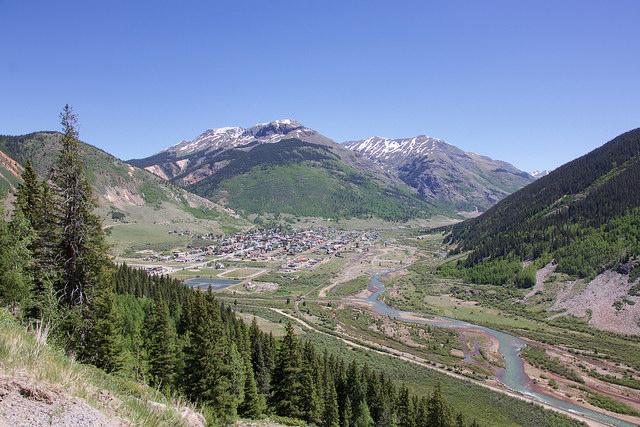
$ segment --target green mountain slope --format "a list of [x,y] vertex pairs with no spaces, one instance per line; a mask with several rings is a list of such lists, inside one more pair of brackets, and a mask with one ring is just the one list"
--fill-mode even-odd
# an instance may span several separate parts
[[22,167],[14,160],[1,151],[0,152],[0,198],[6,198],[10,193],[10,192],[16,188],[20,181],[20,176],[22,172]]
[[581,277],[590,277],[607,269],[622,267],[624,271],[637,268],[635,259],[640,253],[640,128],[621,135],[599,148],[559,168],[508,197],[479,217],[453,226],[449,240],[458,245],[458,250],[471,251],[464,263],[466,267],[495,265],[496,260],[529,260],[554,258],[558,264],[558,271]]
[[231,150],[224,153],[224,158],[219,160],[227,163],[217,173],[187,187],[197,194],[217,200],[226,200],[227,206],[249,213],[271,212],[306,216],[335,217],[360,217],[375,216],[389,220],[404,220],[418,216],[426,216],[437,211],[436,207],[423,201],[408,189],[379,181],[371,174],[356,169],[346,164],[328,147],[299,140],[282,140],[276,144],[261,144],[249,151]]

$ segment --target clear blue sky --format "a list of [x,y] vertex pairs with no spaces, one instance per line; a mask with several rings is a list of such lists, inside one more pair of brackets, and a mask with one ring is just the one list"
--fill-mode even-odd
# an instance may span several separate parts
[[426,134],[445,139],[464,149],[507,160],[524,169],[553,168],[601,144],[621,132],[640,126],[640,1],[513,1],[272,1],[52,1],[0,0],[0,133],[16,134],[45,129],[57,129],[57,114],[65,102],[73,105],[81,118],[81,138],[122,158],[145,157],[183,139],[191,139],[207,128],[231,125],[245,126],[290,116],[338,141],[377,135],[399,137]]

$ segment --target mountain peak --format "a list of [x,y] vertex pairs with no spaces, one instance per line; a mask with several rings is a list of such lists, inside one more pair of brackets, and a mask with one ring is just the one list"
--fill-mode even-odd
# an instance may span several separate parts
[[319,135],[316,131],[305,127],[296,120],[287,118],[264,123],[260,123],[248,128],[244,128],[235,126],[215,128],[209,129],[190,141],[183,141],[165,150],[167,152],[171,152],[181,155],[187,155],[201,151],[234,148],[254,142],[261,143],[274,143],[287,138],[309,139]]
[[344,147],[359,153],[378,164],[387,172],[396,176],[414,189],[425,198],[443,201],[463,210],[486,209],[502,198],[531,181],[530,176],[507,163],[464,151],[440,139],[424,135],[419,135],[414,137],[394,139],[376,136],[362,140],[345,142]]

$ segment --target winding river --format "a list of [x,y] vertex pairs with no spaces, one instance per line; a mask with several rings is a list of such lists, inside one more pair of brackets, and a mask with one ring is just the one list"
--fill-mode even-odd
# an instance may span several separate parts
[[366,299],[376,313],[406,322],[421,324],[427,324],[445,328],[478,330],[497,339],[499,343],[499,351],[505,361],[505,369],[500,371],[499,378],[502,383],[510,389],[540,402],[566,411],[571,412],[604,424],[618,427],[632,427],[635,425],[619,419],[554,397],[537,391],[531,387],[529,379],[525,373],[523,361],[520,355],[520,351],[526,344],[524,340],[506,333],[482,326],[450,318],[435,316],[427,318],[421,317],[412,312],[398,310],[391,307],[379,299],[385,289],[384,285],[380,280],[380,276],[377,274],[372,276],[367,289],[373,293]]

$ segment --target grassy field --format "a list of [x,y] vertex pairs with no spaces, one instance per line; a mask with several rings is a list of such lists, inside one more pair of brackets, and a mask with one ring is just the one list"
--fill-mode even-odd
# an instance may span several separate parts
[[369,276],[363,275],[354,279],[341,283],[332,289],[329,294],[330,297],[337,297],[357,294],[357,293],[366,288],[369,281]]
[[108,228],[107,235],[108,241],[112,248],[112,252],[119,254],[124,254],[128,251],[133,251],[149,249],[162,252],[170,250],[177,247],[185,247],[192,239],[188,236],[182,236],[168,233],[180,227],[174,225],[144,224],[138,223],[130,223],[128,224],[115,224]]
[[304,295],[320,288],[331,282],[341,269],[345,262],[345,258],[334,258],[329,261],[318,265],[315,269],[303,271],[287,273],[271,272],[261,275],[255,278],[256,281],[277,283],[279,286],[278,290],[273,294],[276,296],[284,296],[282,295],[297,296]]
[[219,276],[224,278],[237,279],[242,279],[260,272],[262,269],[243,267],[245,268],[238,268],[232,271],[228,269],[227,271],[221,272]]
[[[269,333],[276,337],[284,336],[286,332],[285,329],[286,322],[283,321],[283,315],[277,321],[269,320],[254,313],[255,309],[246,308],[247,312],[236,312],[245,322],[250,324],[255,317],[258,326],[263,332]],[[302,332],[300,327],[294,325],[294,332],[299,336]]]

